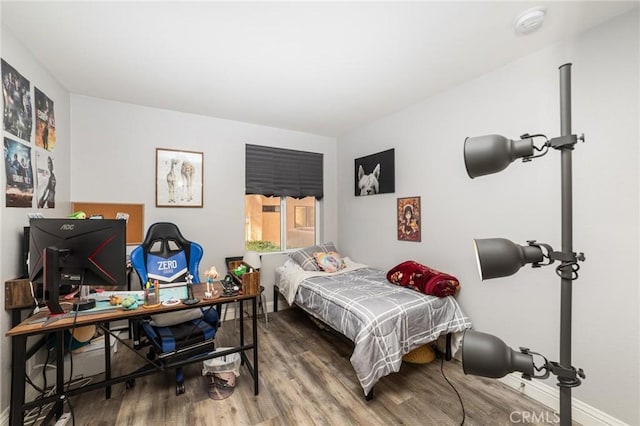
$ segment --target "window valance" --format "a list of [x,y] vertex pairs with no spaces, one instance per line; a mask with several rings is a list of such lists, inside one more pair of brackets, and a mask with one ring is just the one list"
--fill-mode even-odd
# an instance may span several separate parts
[[287,196],[295,198],[303,198],[309,196],[313,196],[320,200],[323,196],[323,154],[310,152],[246,144],[246,194],[259,194],[267,196]]

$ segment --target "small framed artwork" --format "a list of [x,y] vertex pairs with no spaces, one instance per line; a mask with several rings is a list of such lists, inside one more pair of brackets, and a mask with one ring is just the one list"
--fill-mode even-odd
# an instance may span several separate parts
[[403,241],[408,241],[421,242],[421,218],[420,197],[397,198],[397,230],[398,240]]
[[203,207],[203,153],[199,152],[161,148],[156,148],[156,207]]
[[394,149],[390,149],[378,153],[355,159],[355,196],[360,196],[371,195],[395,192],[395,174]]

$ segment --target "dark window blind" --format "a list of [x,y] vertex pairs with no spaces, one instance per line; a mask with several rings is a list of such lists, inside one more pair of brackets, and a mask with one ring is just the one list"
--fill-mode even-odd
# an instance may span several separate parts
[[324,154],[246,144],[246,194],[257,194],[268,196],[301,198],[312,196],[320,200],[323,196],[323,155]]

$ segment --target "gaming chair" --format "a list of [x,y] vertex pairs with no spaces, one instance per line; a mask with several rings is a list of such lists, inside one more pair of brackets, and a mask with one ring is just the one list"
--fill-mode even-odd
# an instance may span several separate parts
[[[212,307],[208,309],[195,308],[156,315],[142,321],[139,327],[134,327],[134,347],[139,348],[147,344],[151,345],[147,358],[157,360],[165,366],[179,360],[202,357],[214,350],[214,339],[219,321],[218,312]],[[167,222],[158,222],[150,226],[142,244],[134,249],[131,254],[131,264],[136,271],[143,287],[149,280],[153,281],[157,280],[160,284],[166,283],[185,282],[189,274],[193,276],[192,281],[196,286],[200,281],[198,271],[198,267],[204,251],[200,245],[185,238],[175,224]],[[184,393],[184,374],[179,366],[176,372],[176,395]],[[140,327],[148,342],[143,343],[141,339]],[[127,381],[127,387],[133,386],[134,381]],[[149,369],[150,365],[142,368]]]

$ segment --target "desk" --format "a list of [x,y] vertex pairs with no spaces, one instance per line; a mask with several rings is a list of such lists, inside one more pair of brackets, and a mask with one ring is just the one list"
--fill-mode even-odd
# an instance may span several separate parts
[[[75,319],[75,327],[90,325],[97,325],[105,331],[105,379],[80,388],[64,391],[64,359],[63,346],[64,331],[74,327],[74,318],[61,318],[49,323],[45,322],[33,322],[46,314],[34,315],[8,331],[6,335],[12,339],[12,362],[10,420],[10,425],[15,426],[23,425],[25,411],[48,403],[56,402],[48,418],[62,416],[64,400],[71,396],[105,387],[106,399],[110,398],[111,385],[132,380],[155,372],[233,353],[240,353],[242,362],[247,368],[254,381],[254,395],[259,393],[257,319],[253,314],[252,325],[252,342],[245,343],[243,315],[240,316],[240,328],[239,345],[228,350],[196,356],[187,360],[176,361],[164,366],[156,366],[156,369],[132,373],[116,377],[111,377],[110,340],[109,323],[117,320],[137,318],[154,314],[199,307],[216,307],[219,313],[222,304],[239,302],[242,311],[243,302],[250,300],[254,312],[256,311],[258,294],[223,297],[211,300],[204,300],[205,284],[195,284],[194,289],[195,297],[200,299],[199,304],[166,306],[162,305],[149,309],[140,307],[134,310],[117,310],[99,313],[78,315]],[[56,337],[56,391],[54,395],[34,401],[25,402],[26,346],[28,336],[45,334],[54,333]],[[213,285],[222,295],[222,287],[218,281]],[[253,360],[250,361],[246,352],[253,349]]]

